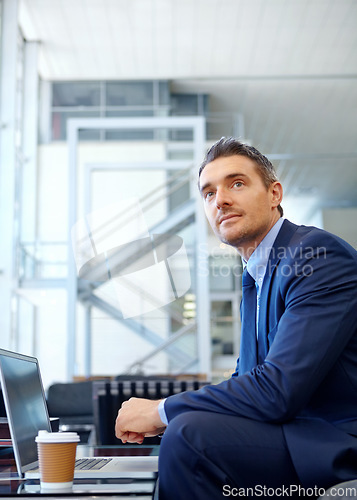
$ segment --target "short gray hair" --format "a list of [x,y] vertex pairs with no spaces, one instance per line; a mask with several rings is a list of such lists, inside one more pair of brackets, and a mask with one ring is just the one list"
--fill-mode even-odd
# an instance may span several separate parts
[[[272,183],[278,181],[278,178],[274,167],[267,157],[265,156],[252,146],[243,143],[232,137],[223,137],[212,146],[207,152],[199,170],[199,177],[207,164],[221,157],[228,157],[236,155],[244,156],[249,158],[255,162],[259,174],[267,190]],[[277,208],[283,217],[283,210],[280,204]]]

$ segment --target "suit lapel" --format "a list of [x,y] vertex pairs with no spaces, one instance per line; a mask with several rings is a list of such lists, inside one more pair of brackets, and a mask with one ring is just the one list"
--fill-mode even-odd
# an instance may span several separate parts
[[262,364],[268,352],[269,315],[270,301],[270,293],[272,286],[274,275],[282,257],[286,254],[286,249],[292,237],[298,228],[298,226],[285,219],[277,236],[270,253],[262,287],[260,299],[260,307],[258,325],[259,338],[258,339],[258,363]]

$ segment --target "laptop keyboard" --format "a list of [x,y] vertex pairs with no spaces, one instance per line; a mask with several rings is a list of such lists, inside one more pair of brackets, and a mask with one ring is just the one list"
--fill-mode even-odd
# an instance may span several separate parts
[[78,470],[99,470],[107,464],[113,459],[109,458],[105,458],[101,459],[97,458],[84,458],[80,459],[75,460],[75,469]]

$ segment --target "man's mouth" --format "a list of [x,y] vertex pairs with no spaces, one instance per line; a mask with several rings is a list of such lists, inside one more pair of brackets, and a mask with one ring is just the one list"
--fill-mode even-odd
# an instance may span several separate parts
[[219,225],[226,221],[227,221],[234,218],[241,217],[241,215],[237,214],[228,214],[221,216],[218,220]]

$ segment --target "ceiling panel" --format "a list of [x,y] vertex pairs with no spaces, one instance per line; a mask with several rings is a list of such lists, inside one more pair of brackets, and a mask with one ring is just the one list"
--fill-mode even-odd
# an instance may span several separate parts
[[[40,68],[42,76],[49,79],[170,78],[255,75],[334,74],[356,73],[356,40],[357,2],[352,0],[256,0],[52,0],[20,0],[20,21],[25,37],[30,40],[41,40],[42,59]],[[101,53],[106,53],[105,64],[101,60]],[[76,66],[76,75],[72,74]]]

